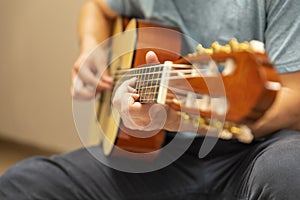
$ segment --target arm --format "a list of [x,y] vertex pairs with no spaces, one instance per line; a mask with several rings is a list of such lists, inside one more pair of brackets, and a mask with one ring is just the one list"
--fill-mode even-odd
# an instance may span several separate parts
[[[84,59],[89,55],[90,51],[94,48],[101,42],[111,36],[111,30],[115,17],[116,19],[117,14],[112,11],[108,6],[104,0],[90,0],[83,6],[80,15],[79,19],[78,30],[80,50],[80,54],[77,60],[74,65],[72,75],[72,80],[71,93],[74,98],[79,99],[89,99],[93,98],[95,94],[86,86],[88,85],[93,88],[96,87],[98,91],[105,89],[111,89],[112,79],[107,72],[104,73],[99,83],[95,75],[95,71],[98,72],[94,65],[90,65],[79,71],[80,66]],[[75,85],[76,76],[78,78]]]
[[110,9],[104,0],[90,0],[84,5],[79,16],[78,31],[81,54],[89,51],[98,44],[104,40],[111,36],[111,31],[112,25],[114,20],[117,15]]
[[282,87],[278,94],[277,98],[272,106],[261,119],[254,124],[250,126],[256,136],[259,137],[264,136],[273,132],[280,129],[285,129],[300,130],[300,72],[299,72],[279,75],[282,83]]

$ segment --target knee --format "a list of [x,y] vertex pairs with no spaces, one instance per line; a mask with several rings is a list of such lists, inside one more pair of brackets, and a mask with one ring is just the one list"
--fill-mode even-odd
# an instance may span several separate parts
[[27,189],[33,185],[34,177],[35,174],[39,168],[40,162],[41,164],[42,157],[34,157],[27,159],[18,163],[3,174],[0,178],[0,199],[25,199],[29,191]]
[[[61,179],[63,179],[65,174],[64,170],[57,164],[52,161],[51,159],[43,157],[32,157],[21,162],[17,164],[11,168],[4,174],[0,178],[0,199],[31,199],[35,197],[34,195],[38,195],[38,197],[47,197],[51,196],[48,190],[55,189],[61,185]],[[63,189],[70,189],[65,186]]]
[[300,184],[300,155],[299,157],[300,149],[300,142],[296,140],[292,141],[280,141],[275,144],[270,146],[263,151],[257,158],[253,166],[250,178],[250,185],[252,192],[256,193],[260,193],[259,196],[272,197],[270,196],[286,197],[287,193],[292,196],[295,195],[299,198]]

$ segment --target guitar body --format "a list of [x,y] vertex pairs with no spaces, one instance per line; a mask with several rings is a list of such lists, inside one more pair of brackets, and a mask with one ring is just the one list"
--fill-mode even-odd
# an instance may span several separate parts
[[[158,54],[159,61],[163,62],[167,60],[176,60],[180,57],[181,45],[180,32],[169,29],[157,29],[155,25],[145,23],[135,19],[129,20],[118,19],[115,26],[114,34],[119,36],[112,40],[112,51],[110,69],[111,75],[115,74],[117,70],[133,68],[146,64],[145,56],[148,51],[151,50]],[[111,103],[113,91],[105,91],[101,93],[100,102],[98,106],[98,120],[103,133],[101,140],[105,155],[115,155],[122,156],[122,150],[137,153],[149,153],[160,149],[164,143],[165,135],[165,131],[163,130],[156,132],[136,131],[128,129],[123,125],[118,112],[112,109]],[[126,49],[130,48],[132,50],[124,54],[121,53],[123,47]],[[170,48],[172,46],[172,52],[165,50]],[[168,34],[163,34],[164,30],[168,32]],[[130,33],[123,34],[125,30]]]

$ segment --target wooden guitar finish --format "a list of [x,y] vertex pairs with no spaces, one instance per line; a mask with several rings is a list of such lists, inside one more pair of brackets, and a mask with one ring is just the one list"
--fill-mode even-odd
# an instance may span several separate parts
[[[181,36],[180,32],[167,30],[168,29],[152,29],[149,27],[160,27],[158,26],[133,19],[131,21],[118,19],[117,23],[114,30],[115,34],[122,34],[122,31],[129,30],[133,33],[129,41],[126,35],[126,43],[114,42],[113,40],[112,49],[117,49],[124,45],[132,45],[132,52],[129,53],[120,57],[110,65],[110,73],[114,75],[117,69],[128,69],[128,67],[135,68],[146,64],[145,55],[150,50],[154,51],[157,53],[159,61],[163,62],[167,60],[175,60],[179,59],[181,48]],[[123,126],[118,113],[112,113],[111,108],[111,97],[112,93],[110,91],[106,91],[101,94],[102,96],[99,109],[99,122],[105,136],[102,139],[104,153],[107,155],[118,155],[123,153],[112,147],[115,145],[120,148],[127,151],[139,153],[145,153],[159,150],[164,142],[165,134],[165,130],[162,130],[157,133],[155,132],[138,131],[130,130]],[[136,137],[132,136],[132,134],[145,136],[154,135],[150,137]],[[140,28],[146,29],[148,27],[150,28],[141,33]],[[172,52],[165,50],[170,49],[170,45],[172,48]],[[116,55],[117,58],[120,55]]]
[[[226,116],[225,120],[236,124],[252,122],[260,118],[272,104],[280,87],[279,79],[273,66],[269,61],[265,53],[261,52],[252,51],[250,47],[244,48],[245,44],[241,45],[221,46],[215,45],[210,49],[204,49],[210,51],[209,55],[200,53],[180,58],[181,46],[181,36],[180,32],[165,28],[157,29],[152,29],[149,27],[160,27],[155,25],[142,22],[135,20],[125,21],[119,20],[115,30],[116,34],[124,35],[125,42],[120,40],[112,41],[112,53],[111,57],[113,62],[110,66],[110,71],[111,75],[117,74],[121,71],[135,71],[139,80],[144,80],[152,82],[156,81],[158,77],[162,80],[166,72],[170,73],[166,80],[168,88],[165,93],[161,92],[161,87],[155,89],[159,90],[159,96],[150,97],[155,101],[144,101],[140,99],[141,103],[156,103],[169,104],[171,107],[179,112],[189,114],[188,119],[195,121],[201,125],[201,118],[194,117],[199,115],[208,118],[212,117],[212,111],[204,110],[198,106],[198,102],[203,102],[203,95],[209,96],[223,96],[225,89],[227,101],[229,105],[225,112]],[[112,110],[111,101],[112,91],[106,91],[101,93],[98,116],[100,126],[104,134],[101,140],[105,155],[122,155],[123,150],[136,153],[147,153],[154,152],[160,149],[164,143],[165,133],[164,129],[158,132],[135,131],[129,129],[124,126],[118,112]],[[157,69],[154,74],[159,74],[162,76],[152,77],[143,75],[143,70],[150,66],[145,67],[145,55],[150,50],[154,51],[158,56],[160,63],[167,61],[173,61],[170,65],[152,66]],[[225,65],[224,70],[220,76],[210,75],[203,75],[194,69],[194,65],[209,66],[212,61],[220,66]],[[131,51],[125,54],[120,56],[120,49],[125,45],[131,47]],[[169,88],[175,88],[179,95],[184,94],[187,100],[176,99],[176,94]],[[224,86],[222,91],[217,84],[220,77]],[[143,94],[143,89],[138,84],[136,89]],[[191,98],[191,94],[201,94]],[[132,34],[123,34],[129,30]],[[172,47],[172,51],[165,50]],[[231,49],[229,53],[227,51],[229,47]],[[142,30],[147,28],[147,32]],[[162,97],[163,100],[157,100]],[[213,89],[209,90],[208,86]],[[218,115],[222,118],[221,114]]]

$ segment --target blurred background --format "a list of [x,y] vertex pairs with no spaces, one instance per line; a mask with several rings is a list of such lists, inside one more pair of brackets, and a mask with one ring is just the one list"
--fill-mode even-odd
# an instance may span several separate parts
[[0,175],[4,172],[7,168],[20,160],[33,155],[49,155],[73,150],[82,146],[75,129],[72,114],[72,102],[70,94],[71,70],[74,62],[78,56],[77,27],[77,21],[80,9],[85,0],[0,0],[0,103]]

